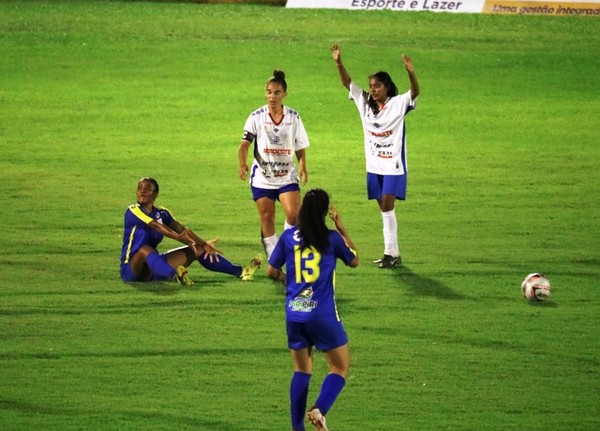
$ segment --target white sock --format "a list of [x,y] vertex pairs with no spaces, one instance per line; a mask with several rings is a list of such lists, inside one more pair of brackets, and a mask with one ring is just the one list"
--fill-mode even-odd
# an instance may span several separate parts
[[287,221],[287,218],[284,222],[284,230],[286,230],[292,227],[294,225],[290,225]]
[[383,223],[384,250],[384,254],[389,255],[395,257],[399,256],[399,251],[397,231],[397,221],[395,213],[395,210],[385,212],[381,212]]
[[265,249],[265,251],[267,255],[267,260],[268,260],[276,245],[278,239],[276,234],[273,235],[269,237],[263,237],[262,240],[263,245]]

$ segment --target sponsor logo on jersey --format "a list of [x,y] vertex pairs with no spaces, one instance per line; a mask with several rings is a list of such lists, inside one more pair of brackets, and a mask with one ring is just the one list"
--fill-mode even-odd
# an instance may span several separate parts
[[293,234],[294,241],[298,243],[302,241],[302,236],[300,234],[300,230],[298,229],[296,229]]
[[265,148],[264,151],[265,154],[270,154],[278,156],[284,156],[293,154],[291,149],[279,148]]
[[310,287],[306,289],[305,289],[300,293],[299,297],[301,298],[305,298],[309,299],[311,298],[313,293],[313,289]]
[[372,136],[381,138],[385,138],[390,136],[394,133],[393,130],[386,130],[388,131],[381,132],[377,132],[369,131],[369,134]]
[[318,306],[318,302],[313,300],[312,301],[313,289],[309,287],[305,289],[295,298],[289,302],[289,306],[292,311],[300,312],[304,312],[306,313],[310,312]]

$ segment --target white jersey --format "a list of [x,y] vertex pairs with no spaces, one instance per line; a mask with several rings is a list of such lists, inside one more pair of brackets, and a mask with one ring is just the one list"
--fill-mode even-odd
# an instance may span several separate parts
[[267,189],[276,189],[288,184],[299,182],[298,173],[294,160],[295,152],[306,148],[310,145],[305,128],[298,112],[286,106],[283,106],[284,115],[280,123],[276,124],[269,114],[268,106],[264,105],[249,116],[244,127],[244,134],[242,139],[254,143],[254,159],[251,170],[250,184],[255,187]]
[[405,127],[404,118],[411,110],[416,108],[416,101],[411,98],[410,91],[388,99],[380,112],[376,116],[368,104],[368,98],[369,94],[351,81],[349,97],[354,100],[359,112],[363,125],[366,166],[366,172],[383,175],[402,175],[407,173]]

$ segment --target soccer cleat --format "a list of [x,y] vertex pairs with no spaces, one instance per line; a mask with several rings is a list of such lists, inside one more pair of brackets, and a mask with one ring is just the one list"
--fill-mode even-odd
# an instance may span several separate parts
[[394,257],[390,255],[384,255],[380,262],[378,263],[378,267],[382,269],[387,269],[395,267],[397,264],[401,264],[402,263],[401,258],[400,256]]
[[186,268],[186,267],[181,265],[181,266],[177,266],[176,273],[173,278],[177,282],[182,285],[193,285],[194,283],[189,276],[189,274]]
[[378,258],[380,259],[376,259],[371,262],[374,264],[378,264],[382,262],[383,258]]
[[259,253],[243,268],[242,273],[240,277],[243,281],[249,281],[253,280],[253,276],[256,270],[261,267],[262,261],[262,255]]
[[310,423],[314,426],[316,431],[327,431],[329,430],[326,424],[325,416],[321,414],[320,410],[316,407],[307,412],[307,418]]

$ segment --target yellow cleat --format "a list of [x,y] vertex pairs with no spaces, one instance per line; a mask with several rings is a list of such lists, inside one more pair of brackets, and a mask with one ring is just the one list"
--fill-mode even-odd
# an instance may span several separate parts
[[253,280],[253,276],[257,269],[259,269],[262,263],[262,255],[259,253],[244,267],[242,273],[240,277],[243,281],[249,281]]
[[189,286],[189,285],[193,285],[194,283],[189,276],[189,274],[185,266],[178,266],[176,270],[176,274],[174,275],[173,279],[179,283],[179,284]]

